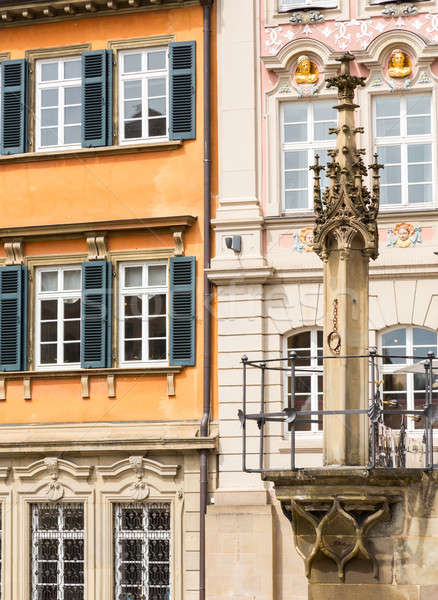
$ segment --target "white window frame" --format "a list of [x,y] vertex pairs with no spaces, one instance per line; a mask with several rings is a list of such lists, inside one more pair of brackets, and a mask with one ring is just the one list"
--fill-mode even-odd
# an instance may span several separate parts
[[[149,502],[145,503],[131,502],[124,502],[122,503],[114,503],[114,569],[114,598],[117,599],[122,596],[123,588],[119,577],[120,569],[122,562],[118,543],[123,540],[141,540],[144,545],[142,565],[143,574],[141,586],[143,589],[145,600],[149,597],[149,575],[148,571],[149,567],[148,545],[150,540],[166,540],[169,544],[169,561],[160,561],[169,565],[169,581],[168,585],[170,592],[170,597],[172,597],[172,571],[173,567],[172,544],[172,505],[168,502]],[[123,508],[133,508],[140,509],[143,513],[143,522],[146,526],[141,530],[124,530],[120,528],[121,512]],[[169,513],[169,530],[149,530],[147,521],[148,517],[148,512],[151,507],[168,507]]]
[[283,0],[279,0],[279,5],[278,12],[281,13],[287,12],[293,10],[297,10],[305,8],[313,7],[318,8],[337,8],[338,4],[337,0],[305,0],[302,3],[294,1]]
[[[169,312],[169,264],[165,259],[160,261],[151,261],[121,262],[119,265],[119,287],[118,291],[119,303],[118,319],[119,361],[119,366],[124,367],[136,367],[141,366],[168,365],[169,349],[169,327],[170,323]],[[124,328],[125,319],[124,312],[124,300],[125,296],[142,296],[142,357],[148,356],[148,344],[149,340],[148,333],[148,308],[147,297],[152,294],[164,294],[166,298],[166,358],[155,360],[125,360],[125,350],[124,345],[125,341]],[[153,266],[166,266],[166,284],[162,286],[153,286],[143,285],[139,287],[126,287],[124,284],[125,279],[124,272],[127,267],[142,267],[143,271],[142,278],[144,282],[144,268]]]
[[[430,134],[412,135],[407,135],[407,98],[415,95],[401,94],[397,96],[400,98],[400,136],[377,137],[377,130],[376,101],[381,98],[385,98],[385,95],[373,95],[372,102],[373,130],[374,135],[375,151],[378,151],[379,147],[384,146],[400,146],[401,152],[401,202],[397,204],[386,204],[380,203],[380,212],[395,210],[399,210],[401,207],[412,210],[416,210],[433,207],[436,202],[436,182],[434,176],[436,170],[434,167],[436,160],[436,146],[434,133],[436,129],[436,125],[434,113],[434,93],[426,91],[417,95],[430,95],[430,107],[431,129]],[[414,145],[416,144],[431,144],[431,150],[432,178],[431,184],[432,188],[432,202],[418,203],[409,203],[408,198],[408,145]]]
[[[119,145],[130,145],[138,143],[154,143],[169,140],[169,115],[170,107],[169,84],[169,50],[168,46],[156,46],[152,47],[124,50],[118,51],[118,62],[119,66],[118,83]],[[166,78],[166,120],[165,135],[159,136],[147,136],[144,132],[148,130],[148,95],[147,91],[148,81],[157,78]],[[142,136],[135,138],[125,138],[125,134],[124,127],[125,123],[124,90],[124,82],[131,80],[141,80],[142,84]],[[147,56],[149,52],[165,51],[166,61],[166,69],[147,71]],[[123,69],[125,56],[132,54],[142,54],[142,72],[123,73]]]
[[[285,122],[284,115],[286,106],[297,101],[285,102],[281,102],[280,109],[280,129],[281,151],[281,181],[282,209],[284,213],[290,213],[294,214],[300,212],[308,213],[313,211],[313,184],[314,176],[313,172],[309,168],[307,176],[308,203],[306,208],[286,208],[285,168],[285,158],[286,152],[295,151],[307,151],[308,161],[308,166],[314,164],[314,154],[315,150],[325,150],[334,149],[336,145],[336,139],[322,140],[313,140],[314,134],[314,126],[315,122],[314,115],[314,107],[317,102],[331,102],[330,98],[311,101],[306,101],[307,107],[307,119],[308,137],[307,141],[299,142],[285,142]],[[321,180],[324,176],[324,170],[321,173]]]
[[[378,352],[381,356],[383,352],[383,335],[397,330],[402,329],[406,331],[406,356],[412,356],[414,347],[413,338],[413,333],[414,329],[423,329],[427,331],[434,332],[437,337],[437,347],[438,345],[438,336],[437,331],[429,328],[412,325],[407,326],[403,325],[399,325],[385,330],[379,333],[378,340]],[[379,365],[382,381],[384,375],[392,375],[405,366],[414,365],[414,359],[408,358],[405,363],[389,364],[383,364],[382,358]],[[414,409],[414,373],[405,373],[406,381],[406,406],[408,410]],[[422,434],[423,429],[415,429],[415,424],[408,414],[407,423],[407,430],[418,434]],[[385,398],[384,391],[384,384],[382,384],[383,399]],[[436,399],[436,393],[433,398]]]
[[[284,356],[288,356],[289,351],[288,344],[288,340],[293,336],[304,333],[310,333],[310,354],[312,358],[310,366],[300,366],[300,361],[296,361],[296,376],[306,376],[310,376],[311,380],[311,410],[318,410],[318,377],[323,376],[323,371],[319,372],[311,372],[307,375],[306,372],[314,370],[318,365],[317,355],[318,347],[318,332],[323,332],[322,328],[307,328],[291,331],[284,336]],[[308,435],[318,435],[322,436],[323,430],[318,428],[318,423],[311,423],[308,431],[296,431],[296,435],[302,437]],[[288,383],[291,372],[283,372],[284,380],[284,405],[286,408],[288,401]],[[318,415],[314,415],[308,418],[317,421]]]
[[[49,152],[55,150],[64,150],[81,148],[81,142],[68,144],[64,143],[64,127],[65,89],[72,87],[82,86],[82,77],[69,79],[59,78],[53,81],[41,82],[41,72],[43,64],[55,63],[59,63],[58,70],[62,69],[62,76],[64,73],[64,65],[69,62],[81,60],[81,55],[74,56],[59,57],[48,59],[39,59],[35,61],[36,78],[35,79],[35,147],[37,152]],[[59,89],[58,98],[58,144],[49,146],[42,146],[41,141],[41,92],[48,89]]]
[[[80,368],[81,366],[80,362],[76,363],[69,363],[61,362],[60,358],[63,356],[63,349],[64,339],[63,326],[64,320],[60,316],[63,312],[63,300],[79,297],[82,303],[82,275],[81,278],[81,288],[78,290],[41,292],[41,274],[44,272],[58,272],[58,283],[64,272],[73,270],[81,272],[81,264],[76,265],[37,267],[35,273],[36,277],[35,298],[35,326],[34,330],[35,340],[35,370],[68,370]],[[41,321],[40,317],[41,313],[41,300],[54,300],[56,299],[58,303],[57,338],[57,363],[41,363]],[[80,315],[82,315],[82,306]]]

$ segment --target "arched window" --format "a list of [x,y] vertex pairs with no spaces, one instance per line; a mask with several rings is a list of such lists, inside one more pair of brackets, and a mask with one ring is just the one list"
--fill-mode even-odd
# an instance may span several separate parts
[[[287,351],[289,356],[291,351],[295,351],[300,360],[297,360],[297,370],[295,396],[295,407],[299,410],[322,410],[323,406],[323,389],[322,360],[318,357],[322,356],[323,350],[323,331],[314,329],[301,332],[291,335],[287,339]],[[296,427],[296,431],[315,431],[322,430],[322,418],[320,419],[321,424],[316,423],[310,423],[310,416],[308,422],[297,421]],[[289,374],[287,380],[287,401],[290,401],[291,387],[291,379]],[[316,416],[311,420],[317,421]]]
[[[382,362],[383,396],[384,401],[396,401],[400,409],[422,409],[425,402],[425,375],[421,373],[397,373],[404,365],[408,366],[420,361],[430,351],[437,353],[437,331],[415,327],[405,327],[391,330],[381,334],[379,340],[380,352],[383,356]],[[384,422],[393,429],[400,429],[401,417],[397,415],[387,415]],[[406,423],[409,430],[424,428],[424,421],[416,422],[408,416]]]

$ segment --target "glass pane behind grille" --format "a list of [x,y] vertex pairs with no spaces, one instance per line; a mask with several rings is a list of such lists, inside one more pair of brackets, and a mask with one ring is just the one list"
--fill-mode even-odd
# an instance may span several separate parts
[[114,517],[115,572],[115,600],[170,600],[170,504],[120,504],[115,506]]
[[32,515],[32,600],[84,600],[84,542],[84,508],[82,504],[62,504],[58,505],[34,504],[31,509]]

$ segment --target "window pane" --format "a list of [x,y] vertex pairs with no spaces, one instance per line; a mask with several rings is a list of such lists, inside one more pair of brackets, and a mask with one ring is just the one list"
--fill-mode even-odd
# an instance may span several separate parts
[[160,118],[156,119],[150,119],[149,122],[149,136],[152,137],[162,136],[166,135],[166,119]]
[[164,294],[149,295],[149,315],[166,315],[166,295]]
[[385,166],[381,180],[382,184],[392,184],[401,182],[401,166]]
[[138,339],[142,337],[142,320],[138,318],[130,318],[125,320],[125,339]]
[[72,299],[64,299],[64,319],[71,319],[80,318],[80,305],[81,303],[80,298],[76,298]]
[[124,73],[142,71],[142,55],[138,53],[139,54],[130,54],[124,56]]
[[285,188],[288,189],[307,188],[308,180],[308,173],[305,171],[285,171]]
[[408,200],[409,204],[432,203],[432,184],[414,184],[408,186]]
[[308,156],[307,151],[289,151],[285,153],[285,170],[294,169],[306,169],[307,171],[308,165]]
[[80,106],[76,106],[74,107],[70,106],[64,108],[64,122],[66,125],[80,123],[81,121],[81,108]]
[[57,145],[58,143],[58,129],[56,128],[52,128],[48,129],[46,128],[41,130],[41,145],[44,146],[48,146]]
[[408,135],[416,135],[429,134],[431,131],[431,118],[426,116],[421,116],[417,117],[408,117],[407,122],[407,131]]
[[58,62],[53,62],[51,63],[46,63],[41,65],[41,81],[53,81],[58,79]]
[[63,290],[79,290],[81,287],[81,272],[78,268],[78,270],[68,270],[64,271],[63,276]]
[[316,102],[314,105],[314,121],[333,121],[337,122],[337,114],[338,114],[337,110],[333,106],[337,103],[333,100],[325,102]]
[[297,102],[295,103],[289,103],[284,105],[284,123],[296,123],[298,122],[303,123],[307,123],[308,106],[309,105]]
[[141,340],[131,341],[125,341],[125,361],[138,360],[142,360],[142,344]]
[[160,266],[150,266],[148,270],[148,277],[150,286],[161,286],[166,285],[166,265]]
[[166,116],[166,98],[153,98],[149,99],[148,108],[148,117],[161,116]]
[[149,340],[149,360],[162,360],[166,359],[166,340]]
[[400,136],[400,120],[392,118],[387,118],[385,119],[378,119],[376,123],[376,133],[377,137],[381,137]]
[[45,323],[41,323],[41,342],[50,342],[57,341],[57,322],[47,322]]
[[80,343],[68,343],[63,345],[64,347],[64,363],[80,363]]
[[57,344],[41,344],[41,364],[56,364],[57,360]]
[[166,66],[166,51],[159,51],[157,52],[149,52],[147,56],[147,64],[148,70],[155,70],[164,69]]
[[408,163],[428,162],[432,160],[432,149],[430,144],[417,144],[413,145],[408,145]]
[[125,99],[137,99],[142,97],[142,82],[139,80],[135,80],[131,81],[124,81],[124,89]]
[[79,126],[70,126],[64,128],[64,143],[67,144],[80,143],[81,141],[81,127]]
[[151,338],[166,337],[166,317],[157,317],[149,319],[149,337]]
[[402,197],[401,186],[397,186],[381,187],[381,195],[380,199],[382,205],[386,205],[399,204],[402,202]]
[[292,336],[288,339],[288,347],[292,349],[301,348],[310,348],[311,332],[307,331],[296,334]]
[[406,329],[397,329],[383,334],[382,339],[382,346],[406,346]]
[[126,122],[125,125],[125,139],[140,138],[142,135],[142,124],[141,120],[137,120],[137,121]]
[[148,80],[148,97],[155,97],[166,96],[166,79],[162,78],[156,78]]
[[140,287],[142,284],[142,277],[143,269],[139,265],[135,267],[125,267],[125,287]]
[[128,100],[130,101],[125,101],[124,105],[125,111],[125,119],[137,118],[141,118],[142,114],[142,105],[141,101],[135,100]]
[[56,126],[58,123],[58,109],[56,108],[45,108],[47,109],[42,109],[41,114],[41,125],[44,126]]
[[390,164],[395,164],[401,162],[401,147],[397,145],[398,146],[379,146],[377,150],[378,152],[379,158],[385,165]]
[[51,271],[47,272],[41,272],[41,291],[45,292],[46,291],[56,291],[58,288],[58,271]]
[[142,300],[141,296],[126,296],[124,300],[125,308],[125,316],[137,316],[142,314]]
[[307,141],[307,124],[295,124],[293,125],[285,125],[284,132],[285,143],[303,141]]
[[430,114],[431,110],[431,99],[430,95],[414,95],[406,97],[407,109],[407,114],[409,115]]
[[437,334],[436,332],[421,328],[413,328],[413,341],[414,345],[435,345],[437,341]]
[[408,179],[409,183],[424,182],[431,181],[432,177],[432,164],[417,164],[413,165],[408,165]]
[[64,341],[73,341],[80,340],[80,320],[74,321],[64,321]]
[[58,89],[49,89],[47,90],[41,90],[41,106],[44,107],[53,107],[58,105]]
[[396,96],[386,96],[388,97],[377,98],[375,102],[376,117],[383,117],[400,115],[400,98]]
[[69,105],[76,104],[81,104],[81,87],[77,86],[73,87],[65,88],[65,104]]
[[57,307],[58,305],[57,300],[41,300],[41,320],[57,320]]
[[326,140],[331,139],[332,136],[329,133],[329,128],[335,127],[335,122],[327,121],[328,122],[315,123],[314,130],[314,140]]
[[64,78],[66,79],[79,78],[81,77],[81,60],[75,60],[71,61],[66,61],[64,64]]
[[307,209],[309,203],[308,198],[308,194],[307,190],[303,190],[299,191],[286,191],[285,196],[285,210],[300,209]]

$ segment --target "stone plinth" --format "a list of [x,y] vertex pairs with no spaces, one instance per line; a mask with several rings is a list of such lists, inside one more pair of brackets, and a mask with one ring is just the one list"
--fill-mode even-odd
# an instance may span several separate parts
[[364,468],[342,467],[341,468],[305,469],[293,472],[267,473],[263,478],[274,483],[276,496],[280,502],[284,513],[291,522],[296,550],[303,559],[309,584],[309,600],[403,600],[426,600],[438,598],[438,474],[417,469],[382,469],[368,470]]

